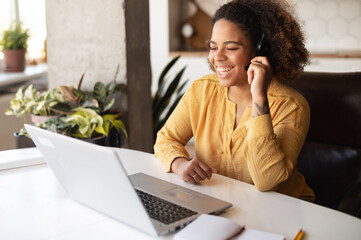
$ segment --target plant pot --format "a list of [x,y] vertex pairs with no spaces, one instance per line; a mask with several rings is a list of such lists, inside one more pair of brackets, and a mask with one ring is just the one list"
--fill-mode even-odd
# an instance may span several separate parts
[[24,148],[35,147],[35,145],[31,138],[25,137],[27,136],[19,135],[18,136],[18,132],[15,132],[14,134],[16,146],[16,148]]
[[[125,136],[123,132],[118,133],[114,129],[107,137],[103,136],[94,138],[79,138],[77,139],[103,146],[114,147],[121,147],[124,142],[125,138]],[[22,135],[18,135],[18,132],[14,133],[16,148],[23,148],[36,147],[32,139]]]
[[114,147],[121,147],[124,142],[125,137],[123,132],[117,133],[119,132],[113,131],[106,137],[104,136],[93,138],[78,138],[81,140],[99,145],[103,146]]
[[25,54],[26,50],[24,49],[19,49],[17,50],[3,50],[5,66],[5,72],[23,72],[25,68]]

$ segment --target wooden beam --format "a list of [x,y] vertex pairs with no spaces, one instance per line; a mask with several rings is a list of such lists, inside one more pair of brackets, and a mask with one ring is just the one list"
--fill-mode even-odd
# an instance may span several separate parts
[[126,37],[126,51],[127,73],[128,121],[128,131],[129,135],[128,144],[130,149],[138,150],[153,153],[152,115],[151,86],[150,44],[149,23],[149,5],[148,1],[140,0],[125,0],[125,15]]

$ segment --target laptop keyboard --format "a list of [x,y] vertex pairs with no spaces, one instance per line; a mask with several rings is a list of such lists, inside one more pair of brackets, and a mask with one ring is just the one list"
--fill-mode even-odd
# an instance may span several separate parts
[[191,210],[178,205],[159,198],[150,194],[144,192],[139,190],[136,190],[139,197],[146,208],[150,217],[161,222],[166,224],[170,224],[180,220],[197,214],[197,212]]

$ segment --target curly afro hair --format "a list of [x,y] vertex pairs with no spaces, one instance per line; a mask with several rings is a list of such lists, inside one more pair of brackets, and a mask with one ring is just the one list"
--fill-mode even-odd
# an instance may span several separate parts
[[216,12],[212,20],[212,27],[219,19],[225,19],[236,24],[250,38],[255,48],[264,34],[264,38],[262,42],[262,49],[257,53],[267,57],[271,65],[273,73],[277,80],[287,82],[297,79],[303,71],[305,65],[309,64],[309,54],[304,44],[304,36],[299,24],[293,15],[293,9],[286,1],[280,0],[234,0],[221,6]]

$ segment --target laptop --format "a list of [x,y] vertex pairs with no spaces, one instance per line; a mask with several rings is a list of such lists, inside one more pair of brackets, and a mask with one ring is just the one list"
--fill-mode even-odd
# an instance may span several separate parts
[[233,205],[231,203],[179,186],[143,173],[138,173],[128,176],[121,160],[124,156],[113,148],[105,147],[97,145],[42,129],[31,125],[25,124],[26,129],[45,160],[71,199],[109,216],[119,221],[153,236],[163,235],[182,228],[202,214],[218,214]]

